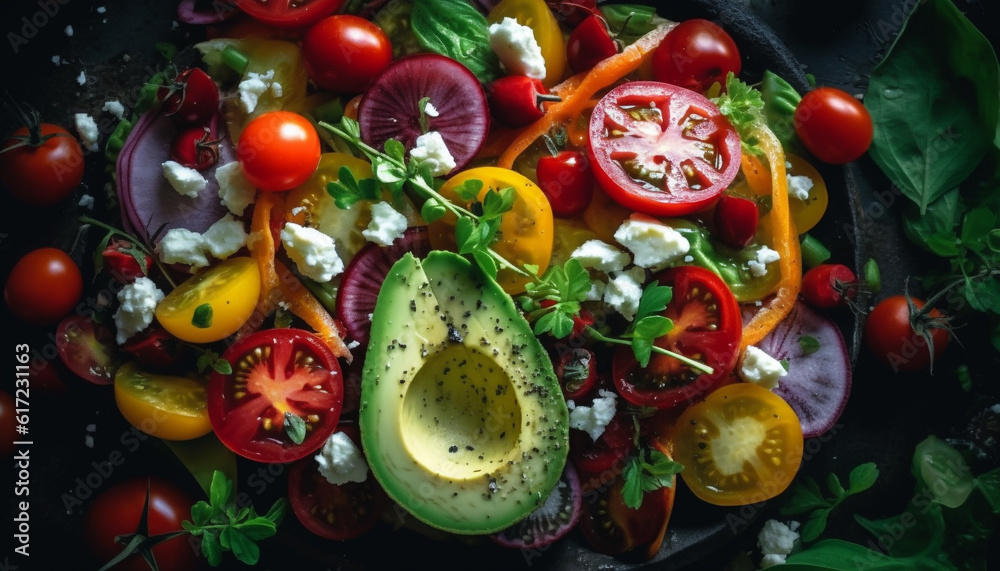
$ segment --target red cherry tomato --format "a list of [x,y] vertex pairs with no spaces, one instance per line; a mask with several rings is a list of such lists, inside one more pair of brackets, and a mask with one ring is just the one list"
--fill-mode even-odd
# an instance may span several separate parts
[[636,81],[623,84],[611,90],[595,106],[590,120],[588,149],[595,178],[608,195],[618,203],[633,210],[655,216],[680,216],[702,209],[713,203],[739,172],[741,155],[740,138],[736,131],[715,105],[702,95],[686,89],[659,82]]
[[338,14],[321,20],[311,27],[303,40],[302,51],[306,68],[310,78],[322,89],[343,93],[359,93],[365,90],[373,78],[393,60],[393,52],[389,38],[376,24],[359,16]]
[[632,404],[666,409],[698,399],[724,383],[736,364],[739,353],[742,330],[742,320],[738,303],[723,280],[711,271],[695,266],[681,266],[654,275],[654,280],[673,289],[672,299],[662,314],[673,321],[673,330],[656,341],[656,345],[708,365],[714,370],[711,374],[698,371],[670,356],[654,352],[646,368],[640,367],[630,347],[624,347],[616,352],[612,363],[612,377],[620,395]]
[[[895,295],[887,298],[879,302],[870,313],[865,324],[865,343],[875,358],[896,372],[902,371],[906,372],[927,371],[931,369],[933,361],[939,360],[950,342],[950,335],[945,317],[940,311],[933,309],[925,314],[921,311],[925,305],[923,300],[911,297],[912,308],[904,295]],[[928,337],[933,347],[933,355],[929,348]]]
[[[214,371],[208,384],[208,412],[212,427],[219,439],[237,454],[259,462],[293,462],[317,450],[337,427],[343,400],[343,381],[338,361],[323,341],[307,331],[294,329],[268,329],[259,331],[242,339],[225,351],[221,357],[232,365],[233,371],[229,376]],[[307,427],[304,438],[297,443],[293,438],[295,431],[294,425],[300,421]]]
[[558,216],[570,217],[580,215],[589,206],[593,196],[594,179],[587,158],[577,151],[565,150],[553,156],[547,154],[538,160],[536,171],[539,186],[548,198],[554,214]]
[[597,381],[597,359],[593,351],[578,347],[567,350],[561,354],[555,362],[554,369],[564,395],[567,400],[573,400],[582,398],[588,395],[595,386]]
[[739,75],[741,68],[741,57],[735,42],[725,30],[713,22],[701,18],[683,21],[670,31],[654,52],[652,60],[654,79],[705,93],[716,81],[724,87],[728,73]]
[[308,26],[337,11],[345,0],[313,0],[305,2],[294,0],[234,0],[235,4],[242,10],[254,18],[275,27],[284,28],[291,28]]
[[611,469],[620,464],[635,449],[634,430],[631,418],[627,416],[619,409],[605,428],[604,432],[595,441],[589,433],[575,429],[570,429],[570,458],[580,472],[597,473]]
[[714,219],[717,234],[722,242],[729,247],[739,249],[744,248],[752,242],[756,235],[759,219],[759,209],[756,202],[750,199],[731,195],[723,194],[715,206]]
[[219,112],[219,92],[218,87],[209,75],[199,68],[189,68],[179,73],[172,85],[160,88],[158,95],[163,106],[164,114],[170,116],[183,123],[196,124],[205,124]]
[[[124,546],[115,538],[137,532],[139,528],[148,489],[149,497],[146,521],[148,536],[168,533],[183,530],[182,521],[191,520],[191,508],[195,500],[192,496],[169,481],[154,477],[141,477],[120,482],[98,495],[85,512],[82,532],[93,555],[102,563],[108,562],[122,551]],[[200,550],[190,542],[186,533],[153,546],[152,552],[161,571],[187,571],[198,568],[200,562]],[[113,567],[117,570],[136,571],[147,571],[151,568],[137,551]]]
[[123,284],[133,283],[137,278],[146,276],[153,262],[152,257],[137,249],[133,243],[123,239],[113,239],[105,248],[102,254],[104,268],[109,272],[114,279]]
[[155,326],[146,329],[130,337],[120,348],[131,355],[140,368],[144,369],[159,370],[168,369],[178,364],[185,352],[185,346],[175,337],[171,335],[161,327]]
[[16,130],[3,143],[3,151],[0,155],[0,180],[12,196],[21,203],[35,207],[51,206],[67,198],[81,183],[84,173],[84,161],[81,146],[73,136],[63,128],[53,124],[31,121],[29,125]]
[[830,308],[845,305],[853,295],[852,287],[857,287],[857,278],[850,268],[841,264],[821,264],[808,270],[803,276],[801,287],[801,293],[806,302],[818,308]]
[[844,91],[829,87],[819,87],[805,94],[796,107],[794,115],[794,123],[796,134],[806,148],[818,159],[829,164],[844,164],[858,158],[866,152],[872,142],[873,134],[873,124],[869,113],[860,101]]
[[33,250],[21,258],[13,267],[7,279],[4,291],[5,301],[12,314],[20,320],[31,325],[49,325],[55,323],[71,311],[80,301],[83,291],[83,280],[79,268],[71,258],[59,249],[46,247]]
[[57,328],[55,340],[60,359],[73,373],[92,383],[100,385],[111,385],[114,381],[115,373],[124,360],[115,342],[115,335],[107,325],[96,323],[87,316],[71,315],[63,319]]
[[592,14],[584,19],[573,30],[568,38],[566,47],[568,64],[575,74],[593,68],[597,63],[617,54],[620,50],[618,43],[611,36],[606,20],[600,14]]
[[192,126],[177,133],[171,143],[169,151],[170,158],[186,167],[193,168],[200,171],[207,169],[215,165],[219,159],[219,144],[222,139],[213,139],[209,129],[204,126]]
[[312,175],[319,163],[321,153],[319,137],[313,125],[303,116],[287,111],[274,111],[260,115],[249,122],[241,133],[237,149],[237,157],[248,180],[258,189],[268,191],[282,191],[294,188],[306,182]]
[[560,100],[557,96],[550,95],[540,80],[524,76],[504,76],[491,83],[489,87],[488,101],[492,115],[500,122],[513,127],[523,127],[541,118],[545,114],[541,103],[545,101]]

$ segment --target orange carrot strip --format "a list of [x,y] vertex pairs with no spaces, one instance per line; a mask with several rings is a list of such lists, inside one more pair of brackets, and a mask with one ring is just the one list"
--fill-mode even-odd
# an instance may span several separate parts
[[770,168],[772,191],[772,207],[770,213],[772,224],[772,248],[780,255],[779,264],[781,276],[777,288],[776,294],[750,321],[743,329],[741,349],[758,343],[772,331],[791,310],[797,298],[801,285],[801,255],[797,232],[790,214],[784,154],[780,143],[771,131],[765,127],[759,127],[755,134],[767,157]]
[[278,287],[278,277],[275,270],[275,242],[271,227],[272,213],[284,213],[284,195],[280,193],[258,191],[251,224],[251,232],[248,247],[252,256],[257,262],[260,271],[261,281],[261,289],[260,299],[263,303],[271,298]]
[[275,260],[274,265],[278,278],[279,288],[283,301],[289,304],[291,311],[307,323],[327,345],[336,356],[344,358],[350,363],[352,356],[342,337],[343,330],[340,324],[330,315],[326,309],[285,265],[280,260]]
[[617,54],[600,62],[582,77],[574,76],[553,89],[563,100],[551,104],[542,118],[525,128],[522,133],[501,156],[497,165],[504,168],[511,168],[516,158],[536,140],[550,130],[552,126],[576,116],[584,109],[589,99],[600,90],[614,83],[639,67],[646,58],[650,56],[666,35],[676,24],[671,21],[660,25]]

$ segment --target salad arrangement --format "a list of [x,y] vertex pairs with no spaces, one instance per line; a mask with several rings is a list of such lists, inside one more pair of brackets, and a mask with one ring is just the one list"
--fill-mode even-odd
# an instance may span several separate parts
[[[195,504],[184,522],[155,530],[145,522],[120,543],[126,561],[162,559],[155,545],[189,532],[213,565],[227,552],[250,564],[282,520],[283,500],[264,513],[238,512],[231,481],[234,461],[288,466],[288,505],[302,526],[327,540],[350,541],[387,518],[523,549],[543,549],[576,528],[595,551],[651,558],[659,551],[671,515],[678,475],[698,499],[720,506],[750,506],[777,496],[791,484],[802,460],[804,438],[822,434],[836,422],[850,391],[850,360],[838,328],[817,310],[858,302],[876,283],[877,271],[828,264],[822,246],[806,235],[824,213],[828,192],[810,160],[841,164],[863,155],[871,139],[872,119],[856,99],[825,87],[800,96],[782,78],[767,73],[758,89],[742,82],[739,49],[722,28],[708,21],[666,22],[649,8],[504,0],[486,10],[464,2],[421,0],[379,6],[316,2],[294,9],[248,1],[236,5],[267,26],[238,24],[195,46],[198,63],[152,79],[147,98],[106,142],[119,212],[81,219],[103,237],[93,264],[122,284],[115,300],[97,315],[71,315],[84,287],[75,263],[46,250],[51,283],[61,283],[64,303],[38,296],[37,271],[15,266],[5,291],[10,309],[22,317],[54,324],[65,365],[95,384],[112,384],[121,415],[143,433],[175,443],[194,440],[222,451],[200,476],[211,501]],[[2,172],[19,172],[19,155],[73,144],[72,138],[46,126],[8,142]],[[161,483],[149,487],[137,511],[148,515]],[[65,199],[74,188],[52,188],[52,203]],[[12,176],[3,182],[14,191],[25,186]]]

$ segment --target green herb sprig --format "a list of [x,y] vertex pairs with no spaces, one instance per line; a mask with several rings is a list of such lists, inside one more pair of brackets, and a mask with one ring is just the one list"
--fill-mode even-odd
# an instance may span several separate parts
[[763,115],[764,101],[760,92],[737,78],[731,71],[727,76],[725,86],[725,92],[711,99],[718,106],[720,111],[730,122],[740,135],[741,145],[745,153],[761,156],[763,152],[759,147],[759,142],[754,133],[756,127],[766,123]]
[[808,513],[808,519],[802,527],[801,537],[804,542],[815,541],[825,529],[829,513],[850,496],[866,490],[873,486],[879,474],[876,463],[865,463],[854,468],[849,475],[848,488],[844,487],[835,473],[828,474],[826,484],[830,494],[825,496],[816,480],[808,476],[803,476],[793,489],[788,501],[779,511],[784,515],[796,515]]
[[622,498],[625,505],[632,509],[640,509],[645,493],[657,490],[664,487],[672,487],[675,475],[679,473],[684,469],[683,465],[672,460],[660,450],[639,448],[638,454],[630,457],[622,473],[623,482],[622,491]]

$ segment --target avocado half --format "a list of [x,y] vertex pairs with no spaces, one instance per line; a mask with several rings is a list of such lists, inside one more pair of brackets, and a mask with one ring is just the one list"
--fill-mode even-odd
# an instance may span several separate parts
[[509,295],[459,254],[434,250],[423,261],[408,253],[394,265],[382,285],[372,320],[371,335],[363,374],[360,421],[363,446],[373,474],[391,498],[421,521],[440,529],[459,534],[488,534],[508,527],[541,506],[560,479],[568,454],[568,411],[548,356]]

